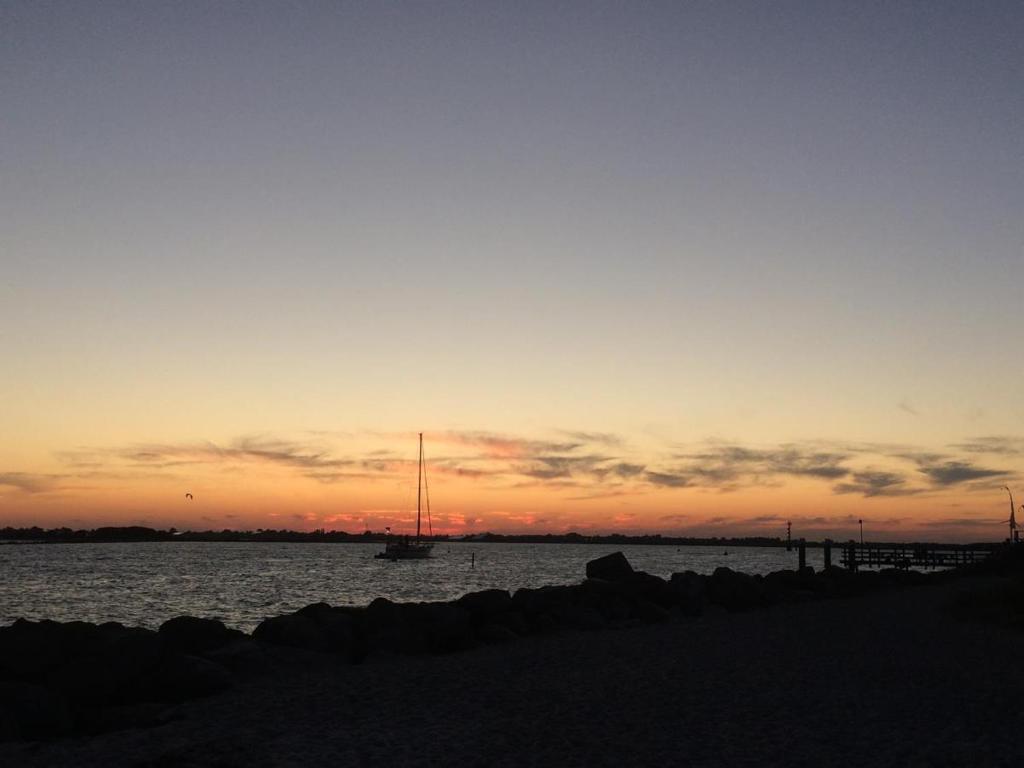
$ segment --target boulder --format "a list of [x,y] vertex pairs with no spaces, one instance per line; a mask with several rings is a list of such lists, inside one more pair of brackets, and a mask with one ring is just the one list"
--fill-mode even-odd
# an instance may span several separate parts
[[467,649],[476,645],[476,636],[472,626],[469,612],[456,604],[444,602],[414,604],[407,609],[411,615],[411,622],[416,625],[425,643],[424,650],[434,653],[444,653]]
[[666,580],[654,575],[641,571],[636,571],[625,583],[628,587],[630,593],[636,598],[648,601],[664,608],[672,607],[676,602],[676,595]]
[[690,570],[680,573],[672,573],[668,584],[675,598],[675,604],[681,614],[689,616],[697,616],[701,614],[707,601],[707,577]]
[[[591,630],[607,627],[608,622],[599,609],[600,597],[590,594],[588,590],[601,589],[600,587],[586,587],[589,580],[582,585],[564,586],[547,586],[536,589],[519,589],[513,596],[513,603],[524,615],[530,629],[538,633],[567,628]],[[609,584],[607,589],[616,589],[615,585]]]
[[326,652],[331,648],[326,634],[315,621],[307,616],[295,613],[266,619],[257,626],[253,633],[253,638],[260,642],[312,651]]
[[250,675],[262,673],[267,670],[270,660],[267,653],[261,644],[247,637],[216,649],[202,653],[203,657],[220,665],[234,675]]
[[371,654],[377,652],[423,653],[425,645],[418,627],[411,620],[410,612],[401,604],[395,603],[385,598],[376,598],[367,608],[357,615],[357,625],[361,654]]
[[815,580],[815,591],[820,595],[827,597],[848,597],[859,593],[857,574],[846,569],[834,567],[822,572]]
[[727,567],[718,567],[707,582],[709,601],[732,611],[738,611],[753,608],[763,602],[763,590],[755,579],[750,575],[734,571]]
[[477,634],[480,642],[489,645],[505,644],[519,640],[519,635],[507,627],[497,624],[487,624],[479,628]]
[[572,625],[573,604],[582,594],[579,587],[561,586],[545,586],[536,589],[524,588],[517,590],[513,596],[513,606],[524,615],[531,631],[543,632]]
[[246,636],[242,632],[228,628],[218,620],[188,616],[178,616],[163,623],[159,629],[159,634],[171,649],[185,653],[194,654],[217,649]]
[[119,701],[133,701],[138,699],[138,681],[161,664],[170,652],[157,632],[141,628],[124,628],[100,627],[105,642],[97,656],[100,663],[117,683],[117,691],[114,698]]
[[632,567],[622,552],[616,552],[591,561],[586,564],[586,575],[588,579],[603,579],[609,581],[627,581],[632,578],[634,572]]
[[73,720],[67,703],[61,696],[39,685],[22,682],[7,681],[0,683],[0,741],[53,739],[67,734],[71,731]]
[[75,730],[80,733],[95,734],[116,730],[122,730],[132,728],[147,728],[160,726],[182,717],[177,706],[163,702],[143,702],[138,703],[98,707],[78,712]]
[[212,660],[192,655],[183,654],[172,656],[150,680],[150,693],[149,700],[176,701],[212,695],[222,691],[231,686],[232,682],[227,669]]
[[82,622],[64,624],[47,620],[36,622],[18,619],[11,626],[0,628],[0,679],[22,680],[29,681],[43,679],[49,670],[64,664],[70,659],[91,651],[100,640],[98,627]]
[[47,671],[45,677],[46,685],[65,696],[73,705],[91,707],[127,703],[145,699],[149,696],[145,681],[165,661],[169,654],[157,633],[147,629],[105,626],[97,629],[100,642],[89,644],[87,652],[70,654],[63,663]]
[[95,656],[68,659],[64,664],[49,669],[41,682],[75,707],[96,707],[114,703],[118,701],[130,698],[134,690],[130,692],[125,690],[129,685],[133,690],[139,681],[135,678],[128,679],[111,659]]
[[514,605],[509,591],[498,589],[489,589],[481,591],[468,593],[459,598],[455,604],[469,612],[472,622],[476,625],[483,625],[498,615],[514,610]]
[[322,602],[307,606],[296,613],[313,620],[326,639],[328,651],[350,658],[355,655],[357,646],[355,620],[351,612],[343,608],[336,608]]
[[800,576],[796,570],[784,569],[764,575],[761,581],[766,601],[774,604],[794,601],[798,592],[804,589]]
[[529,634],[530,630],[529,624],[524,614],[517,610],[510,610],[510,611],[498,614],[489,619],[489,625],[496,626],[500,626],[508,630],[518,636],[523,636]]
[[556,626],[587,631],[596,631],[608,628],[608,622],[602,614],[594,608],[585,605],[571,604],[562,614],[555,616]]
[[645,599],[638,599],[634,608],[634,614],[637,619],[644,623],[659,623],[667,621],[672,617],[667,609],[656,603]]
[[629,620],[634,614],[634,599],[622,584],[598,579],[588,579],[581,585],[580,594],[581,602],[599,613],[607,624],[614,626],[619,625]]

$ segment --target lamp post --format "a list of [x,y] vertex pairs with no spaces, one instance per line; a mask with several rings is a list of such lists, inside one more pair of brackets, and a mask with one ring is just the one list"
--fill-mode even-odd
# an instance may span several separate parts
[[863,519],[859,519],[860,531],[860,542],[863,547],[864,544],[863,523]]

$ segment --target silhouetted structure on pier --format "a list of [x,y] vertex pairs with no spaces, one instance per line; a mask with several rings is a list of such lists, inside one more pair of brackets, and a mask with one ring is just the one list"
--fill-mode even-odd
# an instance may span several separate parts
[[980,562],[990,557],[1000,545],[954,545],[899,543],[875,543],[861,544],[852,541],[841,545],[840,563],[851,571],[861,567],[926,568],[954,568]]

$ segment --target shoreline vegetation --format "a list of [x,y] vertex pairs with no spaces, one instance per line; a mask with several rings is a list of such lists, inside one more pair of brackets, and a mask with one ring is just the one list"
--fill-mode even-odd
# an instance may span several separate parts
[[[665,579],[633,569],[621,551],[589,561],[582,583],[516,590],[487,589],[444,602],[398,603],[380,597],[363,607],[336,607],[317,602],[293,613],[267,618],[249,635],[213,619],[191,616],[171,617],[155,631],[118,624],[19,620],[0,629],[0,741],[16,742],[90,738],[110,732],[166,726],[182,716],[182,707],[195,700],[220,696],[237,687],[279,685],[284,670],[315,667],[325,672],[415,657],[445,657],[494,646],[516,647],[547,636],[599,634],[657,626],[689,627],[707,617],[731,614],[768,615],[791,606],[828,605],[847,600],[957,582],[982,584],[961,595],[949,609],[959,618],[1019,629],[1024,626],[1024,546],[1004,546],[987,561],[960,569],[930,574],[898,570],[850,572],[839,568],[784,570],[756,577],[723,567],[708,576],[686,571]],[[809,658],[820,652],[821,639],[801,638]],[[899,643],[899,618],[890,629],[890,642]],[[753,645],[742,653],[758,653]]]
[[[331,530],[298,531],[283,529],[180,531],[174,528],[158,529],[142,526],[121,526],[90,529],[53,528],[55,529],[0,527],[0,543],[105,543],[136,542],[236,542],[259,543],[381,543],[390,539],[386,532],[367,531],[360,533]],[[575,532],[560,534],[504,534],[484,532],[457,536],[446,535],[420,536],[423,541],[441,542],[559,544],[645,545],[751,547],[784,547],[788,544],[784,538],[759,536],[733,537],[701,537],[652,534],[630,535],[622,534],[586,535]],[[914,541],[919,545],[953,547],[998,547],[998,542],[973,542],[954,544],[925,541]],[[804,540],[804,545],[809,548],[822,548],[828,540]],[[792,538],[792,546],[796,547],[801,539]]]

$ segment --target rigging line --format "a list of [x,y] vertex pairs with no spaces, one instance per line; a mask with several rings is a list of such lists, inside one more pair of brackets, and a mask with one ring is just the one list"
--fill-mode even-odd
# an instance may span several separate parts
[[431,537],[433,536],[430,508],[429,486],[427,481],[427,477],[425,457],[422,452],[422,447],[421,450],[421,456],[423,479],[427,514],[428,520],[428,530]]

